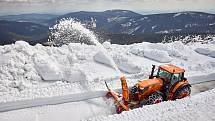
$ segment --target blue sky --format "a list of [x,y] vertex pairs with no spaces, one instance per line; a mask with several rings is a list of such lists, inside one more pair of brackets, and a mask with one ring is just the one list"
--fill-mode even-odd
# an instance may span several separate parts
[[123,9],[130,10],[143,14],[158,13],[167,12],[188,11],[197,11],[215,13],[215,0],[0,0],[0,15],[12,14],[31,13],[48,13],[61,14],[78,11],[102,11],[112,9]]

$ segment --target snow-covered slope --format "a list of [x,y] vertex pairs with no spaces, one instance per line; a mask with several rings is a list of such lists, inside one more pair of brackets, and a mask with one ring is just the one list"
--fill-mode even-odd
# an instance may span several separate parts
[[158,104],[146,106],[127,112],[123,112],[123,113],[118,115],[118,114],[107,116],[96,117],[91,119],[88,119],[88,121],[172,121],[170,120],[179,121],[214,121],[215,119],[215,115],[214,117],[215,111],[215,101],[214,103],[215,97],[215,89],[209,91],[198,94],[189,98],[181,99],[182,100],[163,102]]

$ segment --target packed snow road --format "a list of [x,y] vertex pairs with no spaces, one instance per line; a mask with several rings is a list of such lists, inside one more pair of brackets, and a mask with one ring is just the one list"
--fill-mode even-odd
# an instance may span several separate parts
[[[104,98],[100,97],[98,98],[90,99],[83,101],[76,102],[62,103],[64,104],[51,105],[36,107],[17,110],[5,112],[0,113],[0,121],[15,121],[13,120],[20,121],[71,121],[69,120],[76,121],[91,118],[90,120],[109,120],[109,118],[105,117],[109,115],[115,114],[115,109],[113,105],[112,100],[108,100]],[[175,101],[180,103],[176,105],[175,109],[176,107],[177,110],[181,108],[180,104],[184,106],[181,106],[187,110],[197,110],[197,109],[201,104],[202,106],[201,102],[207,100],[207,101],[203,103],[207,103],[208,101],[213,99],[213,95],[212,97],[210,96],[215,94],[211,94],[209,93],[214,92],[214,90],[207,94],[205,91],[201,96],[201,100],[199,100],[200,97],[198,93],[195,91],[194,96],[191,96],[191,100],[196,106],[195,106],[189,101],[190,99],[181,99],[187,101],[179,101],[181,100]],[[208,89],[210,89],[214,86],[215,82],[215,81],[211,81],[213,82],[207,82],[202,84],[202,88],[200,84],[193,85],[192,90],[201,90],[199,89],[205,88],[201,91]],[[164,102],[164,104],[162,103],[157,105],[160,110],[160,105],[162,105],[161,110],[167,110],[163,107],[171,107],[175,105],[176,104],[173,102]],[[137,111],[135,116],[137,115],[141,115],[143,111]],[[188,102],[190,102],[189,107],[185,107],[188,105],[184,105]],[[143,110],[148,110],[146,105]],[[211,118],[210,114],[206,114],[210,116],[205,119]],[[126,118],[130,120],[131,116],[127,117]],[[190,116],[190,120],[195,117]],[[169,120],[167,115],[166,120]],[[195,100],[196,97],[198,97],[198,101],[197,99]],[[110,117],[110,120],[114,119]],[[152,107],[155,108],[154,104]],[[97,118],[92,118],[94,117],[99,117]],[[178,119],[180,120],[184,119],[180,117],[182,119]],[[211,105],[213,107],[214,104]],[[136,110],[140,110],[142,109],[138,109]],[[147,115],[149,114],[145,114],[143,115]],[[157,107],[156,110],[158,110]],[[134,111],[131,112],[134,113]],[[125,115],[124,112],[123,115]],[[199,118],[202,119],[202,117]],[[210,103],[211,104],[211,100]]]
[[[104,97],[106,93],[106,90],[96,91],[92,91],[88,90],[88,91],[80,93],[69,94],[65,95],[48,97],[42,98],[31,99],[25,100],[21,100],[9,102],[0,103],[0,112],[2,112],[14,110],[26,108],[41,106],[48,105],[54,105],[59,104],[72,102],[76,102],[85,101],[91,99],[95,99]],[[191,80],[192,88],[192,94],[194,94],[211,89],[213,89],[214,85],[215,85],[215,81],[210,81],[200,80],[203,78],[190,77],[190,79],[197,79],[194,81]],[[208,77],[204,75],[205,76],[200,76],[203,77],[206,79],[210,79],[211,75],[210,73],[208,76]],[[118,92],[122,89],[119,88],[114,91]]]
[[41,106],[48,105],[53,105],[65,103],[72,102],[78,102],[87,100],[95,98],[104,97],[104,96],[106,93],[106,91],[96,91],[92,92],[89,92],[73,94],[67,95],[57,96],[55,97],[39,98],[32,100],[23,100],[12,102],[0,103],[0,112],[3,112],[13,110],[21,109],[25,108]]
[[2,113],[0,113],[0,121],[78,121],[82,119],[85,119],[93,117],[100,115],[109,115],[114,114],[110,111],[112,111],[111,107],[107,104],[107,101],[102,98],[96,98],[94,99],[90,99],[83,101],[66,103],[62,104],[54,105],[41,106],[41,107],[28,108],[19,110],[10,111]]
[[192,85],[192,87],[191,90],[192,88],[191,95],[199,94],[198,93],[213,89],[215,88],[215,81],[207,81],[209,82],[205,82],[197,84]]
[[[83,101],[95,98],[105,97],[106,91],[106,90],[102,91],[90,91],[74,94],[70,94],[66,95],[49,97],[43,98],[38,98],[31,100],[22,100],[10,102],[2,103],[0,103],[0,112],[4,112],[7,111],[20,109],[34,107],[48,105],[63,104],[61,103],[76,102]],[[196,84],[194,83],[190,83],[192,84],[192,94],[194,94],[202,92],[207,90],[212,89],[215,87],[215,81],[206,81],[200,80],[202,81],[195,81],[199,83]],[[120,89],[115,89],[116,92],[118,92],[122,89],[118,88]]]

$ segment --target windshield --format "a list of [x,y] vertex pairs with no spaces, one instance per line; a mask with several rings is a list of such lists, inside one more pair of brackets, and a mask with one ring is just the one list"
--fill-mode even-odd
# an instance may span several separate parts
[[164,79],[166,81],[171,81],[172,85],[173,84],[181,80],[182,80],[183,76],[183,73],[173,74],[166,71],[162,69],[159,69],[157,73],[157,77],[158,75],[159,77]]
[[172,75],[168,72],[164,70],[160,69],[159,68],[157,75],[158,76],[161,78],[165,79],[166,80],[170,80],[171,76]]

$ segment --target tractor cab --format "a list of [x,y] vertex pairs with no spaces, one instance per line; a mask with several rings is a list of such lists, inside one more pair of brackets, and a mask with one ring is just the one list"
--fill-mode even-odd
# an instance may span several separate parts
[[185,80],[184,79],[184,74],[185,70],[178,67],[174,65],[170,64],[165,64],[160,66],[159,65],[158,71],[156,77],[158,77],[164,80],[166,84],[170,84],[172,85],[179,81]]
[[[184,74],[185,70],[181,68],[171,64],[169,64],[159,65],[157,73],[156,78],[159,78],[163,80],[164,86],[163,88],[166,96],[166,100],[179,99],[183,97],[185,97],[190,94],[190,85],[187,80],[188,79],[184,78]],[[182,94],[186,94],[187,95],[182,95]]]
[[185,70],[181,68],[171,64],[163,64],[165,65],[161,65],[157,68],[157,72],[155,72],[155,66],[154,64],[152,68],[151,75],[150,74],[149,79],[159,79],[163,80],[163,86],[161,90],[166,96],[165,97],[166,100],[171,100],[178,99],[186,96],[180,96],[179,93],[187,91],[186,92],[188,96],[190,93],[190,87],[191,87],[186,78],[184,78],[184,76]]

